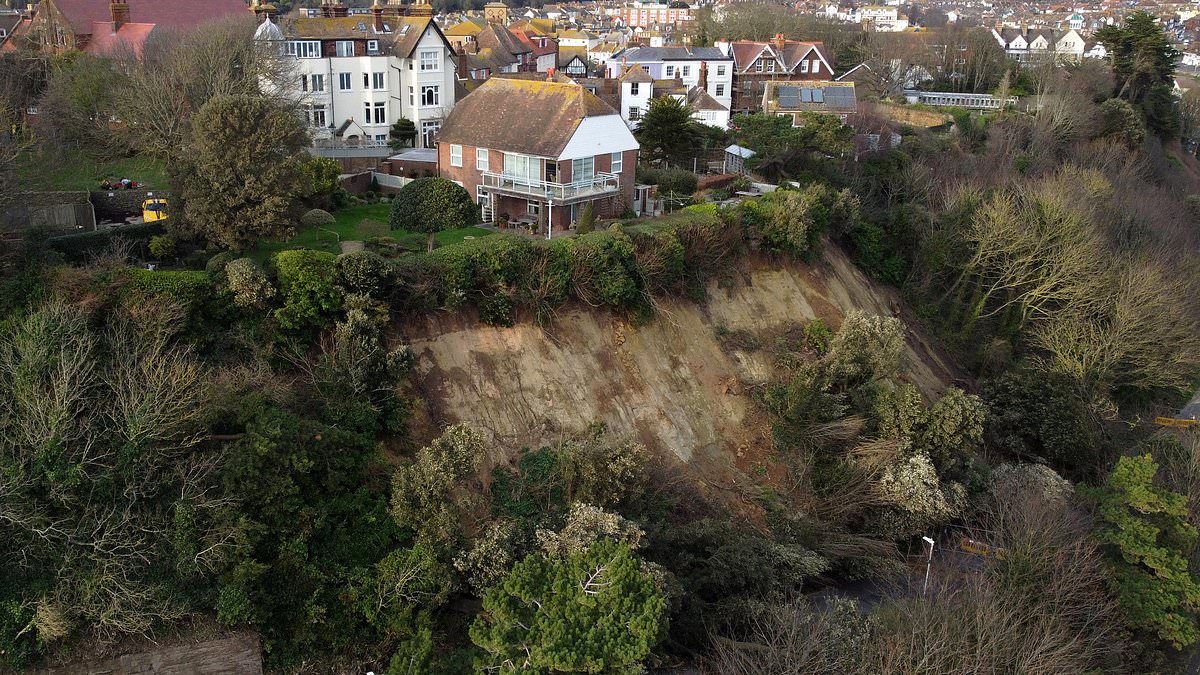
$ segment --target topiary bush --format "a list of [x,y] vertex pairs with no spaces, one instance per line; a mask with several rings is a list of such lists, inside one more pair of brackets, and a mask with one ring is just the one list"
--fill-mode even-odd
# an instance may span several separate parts
[[344,292],[349,293],[366,295],[378,300],[388,299],[395,289],[396,281],[394,269],[386,259],[375,253],[368,251],[359,251],[338,256],[334,266],[334,281]]
[[463,188],[448,180],[440,178],[420,178],[404,186],[393,200],[390,218],[391,229],[425,233],[427,237],[427,251],[433,251],[433,237],[436,232],[478,225],[481,221],[480,209],[470,194]]
[[303,226],[308,227],[327,227],[334,224],[336,221],[333,215],[326,211],[321,209],[311,209],[302,215],[300,221]]

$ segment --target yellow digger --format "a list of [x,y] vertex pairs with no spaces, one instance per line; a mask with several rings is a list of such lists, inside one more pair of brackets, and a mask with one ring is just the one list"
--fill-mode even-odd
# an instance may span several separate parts
[[149,198],[142,202],[142,214],[143,222],[147,223],[165,220],[168,216],[167,208],[168,204],[168,200],[164,198]]

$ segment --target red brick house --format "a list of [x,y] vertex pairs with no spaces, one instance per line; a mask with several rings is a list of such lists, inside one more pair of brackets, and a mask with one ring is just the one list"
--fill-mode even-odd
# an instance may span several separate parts
[[247,2],[241,0],[41,0],[32,19],[21,26],[20,33],[48,52],[60,53],[74,49],[100,54],[131,50],[138,55],[150,36],[173,32],[186,32],[205,22],[232,16],[249,16]]
[[733,103],[731,110],[735,113],[750,113],[760,111],[766,81],[804,81],[808,80],[825,81],[833,79],[833,66],[824,52],[823,43],[788,40],[778,33],[770,42],[739,41],[731,43],[718,43],[718,47],[731,51],[735,64],[733,86]]
[[635,171],[640,147],[617,111],[577,84],[570,82],[492,77],[458,103],[442,127],[438,139],[439,176],[459,183],[479,201],[485,222],[502,219],[537,223],[543,233],[548,219],[556,232],[572,227],[590,202],[597,218],[618,217],[635,203]]

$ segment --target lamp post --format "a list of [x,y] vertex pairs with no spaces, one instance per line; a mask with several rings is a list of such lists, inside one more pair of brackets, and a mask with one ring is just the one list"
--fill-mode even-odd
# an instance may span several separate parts
[[927,559],[927,565],[924,583],[922,593],[922,597],[924,597],[926,593],[929,581],[932,556],[934,549],[935,541],[931,538],[927,536],[923,536],[922,539],[925,544],[928,544],[929,549]]

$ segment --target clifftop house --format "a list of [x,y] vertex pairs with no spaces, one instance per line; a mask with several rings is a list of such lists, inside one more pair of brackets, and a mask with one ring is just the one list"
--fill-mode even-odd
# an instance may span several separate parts
[[572,81],[492,77],[458,103],[442,129],[438,142],[438,167],[440,176],[458,183],[474,195],[480,204],[485,222],[505,216],[508,220],[535,223],[542,233],[548,224],[559,231],[572,227],[590,202],[597,217],[618,217],[628,206],[635,209],[647,196],[636,194],[634,184],[639,145],[619,114],[605,102]]

